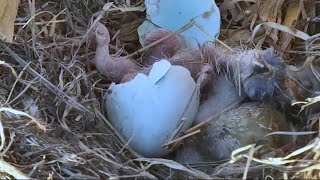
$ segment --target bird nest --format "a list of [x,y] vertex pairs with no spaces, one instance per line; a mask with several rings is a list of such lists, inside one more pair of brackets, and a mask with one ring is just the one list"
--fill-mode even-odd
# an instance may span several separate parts
[[[151,179],[160,178],[173,178],[181,172],[191,178],[244,178],[248,177],[297,179],[306,178],[318,178],[320,140],[318,135],[319,127],[319,115],[315,114],[312,119],[302,119],[305,123],[305,132],[281,132],[287,135],[302,139],[293,147],[278,151],[270,151],[259,159],[253,156],[254,152],[264,147],[251,145],[235,150],[229,162],[215,162],[192,166],[181,164],[171,160],[158,158],[145,158],[134,152],[116,131],[106,118],[102,109],[102,99],[110,83],[99,75],[92,63],[95,53],[96,44],[88,38],[88,32],[96,18],[108,27],[111,37],[110,50],[113,54],[126,55],[139,59],[142,52],[137,29],[145,18],[144,1],[132,0],[114,0],[107,11],[102,11],[106,2],[99,0],[87,0],[79,1],[57,0],[47,1],[21,0],[15,25],[15,33],[13,43],[9,45],[1,42],[1,72],[0,87],[1,119],[0,128],[2,177],[12,178],[12,173],[18,178],[28,177],[42,179],[54,179],[133,178]],[[257,1],[227,1],[217,0],[216,2],[221,12],[222,24],[219,39],[232,48],[259,48],[272,46],[283,54],[288,64],[296,60],[305,61],[307,57],[319,55],[319,24],[320,4],[313,0],[306,1],[300,0],[285,1],[281,0]],[[207,174],[196,169],[200,166],[210,166],[216,168],[213,174]],[[305,105],[318,101],[316,97],[307,101]]]

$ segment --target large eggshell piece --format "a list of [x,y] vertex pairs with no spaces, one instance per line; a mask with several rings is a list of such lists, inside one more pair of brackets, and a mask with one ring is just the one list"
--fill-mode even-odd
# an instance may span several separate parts
[[140,73],[131,81],[121,84],[113,84],[109,87],[105,102],[108,118],[115,127],[123,136],[128,141],[130,141],[130,146],[140,154],[146,157],[162,157],[170,152],[162,146],[172,134],[182,119],[184,119],[185,123],[182,130],[189,128],[192,123],[199,106],[199,92],[195,82],[187,69],[181,66],[173,66],[166,60],[162,60],[154,64],[149,76]]
[[161,28],[173,31],[177,31],[178,30],[185,25],[187,25],[191,20],[195,20],[198,26],[200,26],[204,31],[201,30],[195,25],[181,33],[185,38],[193,42],[190,42],[192,46],[197,47],[199,43],[201,45],[207,41],[213,41],[212,37],[216,37],[220,32],[220,12],[217,6],[213,0],[173,0],[145,0],[145,5],[147,9],[147,19],[157,26]]

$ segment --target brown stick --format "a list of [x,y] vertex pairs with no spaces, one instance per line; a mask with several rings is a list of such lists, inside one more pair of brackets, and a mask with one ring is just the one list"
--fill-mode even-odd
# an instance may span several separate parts
[[164,146],[168,146],[175,143],[182,141],[184,139],[193,135],[201,132],[200,129],[197,130],[190,133],[175,139],[163,145]]

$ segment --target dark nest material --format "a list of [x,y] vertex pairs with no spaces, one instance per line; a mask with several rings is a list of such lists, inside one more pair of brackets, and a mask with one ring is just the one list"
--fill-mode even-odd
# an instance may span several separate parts
[[[108,27],[112,39],[110,47],[112,54],[130,55],[141,49],[136,28],[145,20],[144,0],[115,0],[111,2],[103,0],[75,0],[49,1],[21,0],[16,21],[14,42],[10,45],[1,43],[1,72],[0,87],[1,119],[0,130],[2,166],[14,166],[20,178],[26,176],[39,179],[97,179],[134,177],[147,179],[166,178],[174,178],[177,172],[182,172],[190,177],[199,178],[245,178],[256,172],[265,172],[259,177],[288,178],[318,178],[320,140],[318,135],[319,116],[313,115],[303,133],[287,133],[292,136],[303,135],[306,141],[285,152],[279,157],[276,152],[270,152],[267,156],[276,158],[255,159],[252,155],[259,147],[250,145],[234,152],[232,162],[213,162],[197,166],[212,166],[217,167],[213,174],[206,174],[193,167],[185,166],[170,160],[143,158],[130,149],[125,141],[117,134],[103,114],[102,99],[110,83],[102,79],[93,66],[96,43],[91,41],[89,30],[96,19]],[[307,57],[319,55],[319,27],[320,3],[315,0],[305,1],[301,0],[235,1],[221,1],[216,1],[221,11],[222,19],[222,29],[219,39],[232,47],[239,48],[250,48],[273,47],[284,54],[288,64],[297,61],[304,62]],[[8,173],[2,172],[3,177],[11,178]],[[106,3],[111,4],[105,12]],[[137,54],[134,58],[138,60],[140,58]],[[314,98],[311,103],[318,100]]]

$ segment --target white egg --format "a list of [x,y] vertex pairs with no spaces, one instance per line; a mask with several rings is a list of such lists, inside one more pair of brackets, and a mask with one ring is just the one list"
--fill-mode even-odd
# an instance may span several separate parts
[[191,0],[145,0],[146,11],[147,15],[147,20],[141,25],[140,29],[139,36],[143,38],[146,29],[150,30],[159,27],[167,30],[176,31],[182,27],[186,25],[193,19],[198,26],[194,25],[188,29],[181,33],[188,41],[190,46],[197,48],[199,43],[201,45],[206,42],[215,40],[212,37],[218,36],[220,32],[220,18],[221,18],[219,9],[213,0],[203,0],[199,1]]
[[140,154],[146,157],[161,157],[171,152],[163,146],[175,130],[182,118],[185,122],[182,131],[190,127],[198,110],[199,104],[199,92],[195,82],[187,69],[181,66],[173,66],[166,60],[162,60],[154,64],[149,76],[143,74],[139,74],[131,81],[121,84],[113,84],[109,87],[105,102],[106,102],[106,110],[109,120],[127,141],[130,141],[130,146]]

